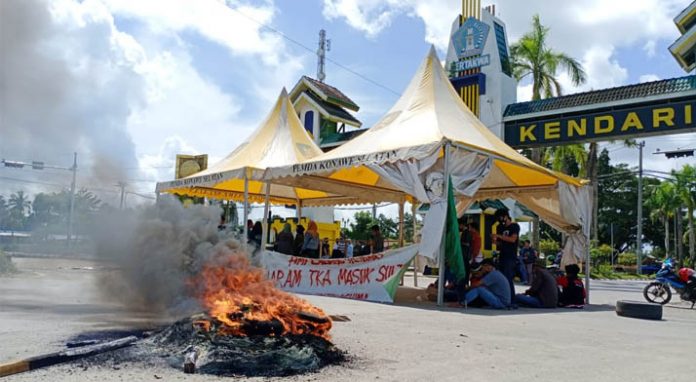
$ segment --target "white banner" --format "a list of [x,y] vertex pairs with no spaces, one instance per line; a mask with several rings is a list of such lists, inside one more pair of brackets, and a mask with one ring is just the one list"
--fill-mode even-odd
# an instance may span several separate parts
[[379,302],[392,302],[400,277],[400,273],[404,267],[418,252],[418,245],[412,245],[407,247],[388,251],[382,253],[356,257],[348,259],[314,259],[290,256],[270,251],[264,252],[261,259],[262,266],[266,269],[268,279],[275,281],[277,286],[285,291],[302,294],[318,295]]

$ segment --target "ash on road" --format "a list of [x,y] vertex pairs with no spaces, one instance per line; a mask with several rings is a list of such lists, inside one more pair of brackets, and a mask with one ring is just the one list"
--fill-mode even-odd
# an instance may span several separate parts
[[[571,309],[498,311],[471,309],[437,308],[433,303],[417,301],[423,291],[408,287],[400,289],[395,306],[310,296],[305,297],[331,315],[348,315],[351,321],[334,323],[331,335],[336,346],[347,351],[353,361],[347,364],[326,367],[318,372],[291,377],[290,380],[364,381],[377,379],[386,381],[461,380],[467,379],[491,381],[554,381],[571,376],[578,380],[613,381],[690,380],[696,372],[693,356],[696,351],[696,310],[689,310],[686,304],[675,304],[665,307],[663,321],[649,321],[618,317],[613,310],[618,299],[642,300],[641,292],[645,282],[621,281],[592,281],[592,305],[584,310]],[[86,331],[155,326],[163,323],[160,319],[128,313],[120,306],[103,301],[94,284],[99,273],[109,271],[105,264],[74,260],[24,258],[14,260],[21,273],[0,278],[0,363],[63,349],[67,338]],[[190,375],[166,366],[145,366],[127,363],[108,363],[98,366],[78,362],[7,377],[6,381],[207,381],[221,378],[202,375]]]

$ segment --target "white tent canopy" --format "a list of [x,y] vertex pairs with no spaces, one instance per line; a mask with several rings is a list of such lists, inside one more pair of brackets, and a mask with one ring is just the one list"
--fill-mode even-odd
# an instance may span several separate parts
[[[477,199],[492,198],[515,198],[551,225],[569,235],[566,261],[580,261],[588,252],[591,200],[589,187],[582,181],[537,165],[508,146],[486,128],[458,97],[441,65],[433,47],[401,97],[383,118],[366,132],[336,149],[300,163],[287,166],[269,167],[264,178],[274,183],[358,197],[363,200],[382,201],[416,200],[432,204],[426,218],[423,237],[437,237],[443,230],[445,205],[443,191],[449,174],[460,201],[466,205]],[[431,244],[422,246],[420,254],[435,257],[439,246],[436,240],[430,240]]]

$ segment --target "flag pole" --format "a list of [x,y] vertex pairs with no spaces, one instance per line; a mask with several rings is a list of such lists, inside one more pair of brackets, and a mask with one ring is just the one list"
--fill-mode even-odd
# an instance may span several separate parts
[[[444,303],[445,270],[446,262],[445,255],[447,227],[444,227],[447,224],[444,222],[440,248],[439,258],[438,279],[438,284],[437,305],[441,307]],[[448,203],[449,183],[449,151],[450,145],[449,141],[444,144],[444,153],[443,157],[444,165],[444,169],[443,173],[444,177],[444,191],[445,203]]]

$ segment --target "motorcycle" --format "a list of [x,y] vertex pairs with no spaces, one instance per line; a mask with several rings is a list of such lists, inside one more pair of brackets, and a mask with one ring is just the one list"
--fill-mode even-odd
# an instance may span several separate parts
[[663,305],[669,303],[672,297],[672,288],[677,292],[683,301],[687,301],[692,303],[691,309],[696,305],[696,290],[687,287],[687,283],[683,282],[674,270],[674,264],[672,258],[665,260],[660,270],[656,273],[655,280],[647,285],[643,291],[644,298],[649,302]]

